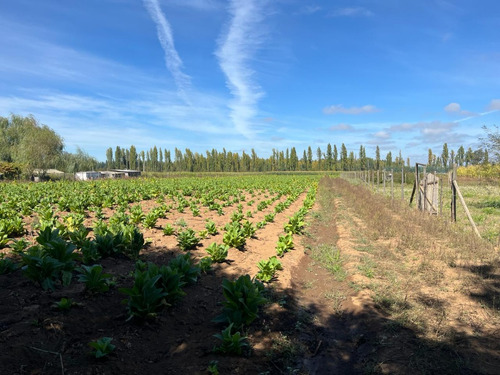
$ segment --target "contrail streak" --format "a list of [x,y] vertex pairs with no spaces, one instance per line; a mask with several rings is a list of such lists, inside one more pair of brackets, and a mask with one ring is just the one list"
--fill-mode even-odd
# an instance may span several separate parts
[[187,103],[189,103],[187,92],[191,85],[191,78],[182,71],[183,63],[175,48],[172,31],[170,25],[162,11],[157,0],[144,0],[144,5],[156,25],[158,38],[165,54],[165,59],[166,65],[173,77],[180,97]]
[[232,16],[227,33],[220,38],[216,54],[221,68],[226,77],[226,83],[235,99],[229,105],[231,112],[231,118],[237,131],[248,138],[252,138],[251,122],[257,111],[257,102],[263,95],[261,88],[253,80],[254,71],[250,66],[250,61],[254,53],[261,43],[263,36],[259,24],[263,18],[263,5],[266,1],[258,0],[232,0],[229,7],[229,11]]

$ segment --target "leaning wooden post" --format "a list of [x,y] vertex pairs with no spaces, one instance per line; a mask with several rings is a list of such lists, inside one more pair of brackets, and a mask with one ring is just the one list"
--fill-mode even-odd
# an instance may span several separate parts
[[481,236],[474,222],[470,213],[456,181],[457,180],[453,180],[453,185],[455,189],[456,194],[459,198],[462,205],[465,211],[470,223],[471,224],[476,235],[480,238],[481,238]]

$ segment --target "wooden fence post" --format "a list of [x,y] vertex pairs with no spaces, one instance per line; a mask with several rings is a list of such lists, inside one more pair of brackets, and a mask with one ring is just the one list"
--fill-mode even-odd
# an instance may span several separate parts
[[451,201],[451,218],[452,222],[456,222],[456,196],[457,198],[456,187],[454,182],[456,179],[456,165],[453,166],[453,170],[451,173],[451,190],[452,194]]
[[401,179],[401,198],[404,202],[404,166],[402,166]]
[[394,200],[394,169],[391,169],[391,198],[393,202]]

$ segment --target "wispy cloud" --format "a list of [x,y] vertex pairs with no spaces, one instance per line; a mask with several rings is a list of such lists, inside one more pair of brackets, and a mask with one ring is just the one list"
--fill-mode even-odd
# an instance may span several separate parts
[[360,17],[358,16],[368,17],[373,15],[373,12],[363,7],[347,7],[343,8],[340,8],[333,11],[329,14],[329,16],[334,17]]
[[232,17],[227,32],[221,36],[216,54],[221,68],[226,77],[226,83],[234,97],[229,106],[231,110],[230,116],[236,129],[247,138],[253,138],[252,120],[257,113],[257,103],[264,93],[253,77],[255,73],[250,64],[253,55],[261,43],[263,36],[261,22],[264,16],[263,9],[265,2],[257,0],[231,0],[229,8],[229,12]]
[[334,131],[351,131],[355,129],[351,126],[351,125],[343,123],[339,123],[341,124],[334,125],[330,127],[329,126],[329,130]]
[[378,112],[381,110],[372,105],[365,105],[360,107],[356,107],[346,108],[342,106],[344,105],[333,105],[323,109],[323,113],[328,114],[352,114],[354,115],[368,113],[373,113]]
[[170,25],[162,11],[157,0],[144,0],[144,4],[148,12],[156,25],[157,29],[158,38],[165,54],[165,59],[166,65],[173,77],[177,87],[179,95],[187,102],[189,102],[187,92],[190,87],[191,82],[191,78],[182,71],[183,64],[181,59],[178,54],[174,44],[173,34]]

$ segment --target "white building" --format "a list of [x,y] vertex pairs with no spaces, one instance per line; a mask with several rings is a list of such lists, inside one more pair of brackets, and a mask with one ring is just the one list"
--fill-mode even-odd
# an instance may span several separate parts
[[102,176],[100,172],[92,171],[84,171],[80,172],[76,172],[75,175],[75,180],[79,180],[83,181],[88,180],[93,180],[100,179]]

